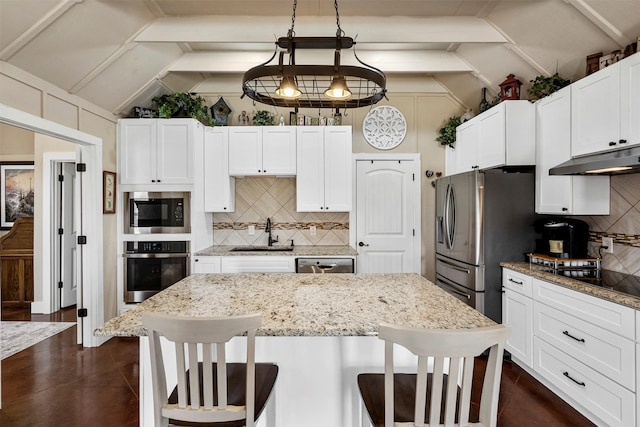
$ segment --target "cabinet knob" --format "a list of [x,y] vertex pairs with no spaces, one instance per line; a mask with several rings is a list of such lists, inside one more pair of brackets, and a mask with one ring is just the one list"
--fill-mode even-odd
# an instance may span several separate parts
[[611,146],[615,146],[617,143],[614,141],[612,141],[607,145]]
[[155,180],[151,180],[152,183],[155,183],[157,181]]
[[264,170],[263,169],[263,173],[266,173],[268,171]]
[[223,207],[223,210],[227,210],[227,207]]
[[568,211],[568,208],[564,207],[562,209],[563,213],[564,212]]
[[627,140],[625,139],[620,139],[619,142],[619,144],[626,144],[627,142]]
[[158,183],[162,181],[161,180],[157,180]]
[[329,210],[329,208],[327,207],[325,207],[325,210]]
[[363,243],[365,242],[360,242],[359,241],[358,246],[362,247],[366,247],[364,246],[368,247],[370,245],[368,244]]
[[323,210],[325,208],[321,206],[320,209]]
[[200,259],[195,259],[194,262],[198,262],[199,260]]

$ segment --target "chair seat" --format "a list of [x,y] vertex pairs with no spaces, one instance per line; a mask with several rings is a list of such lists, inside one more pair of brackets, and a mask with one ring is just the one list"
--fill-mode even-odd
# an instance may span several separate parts
[[[270,363],[255,363],[255,419],[257,420],[264,408],[275,383],[278,372],[278,366]],[[227,363],[228,405],[244,406],[246,399],[246,363]],[[214,427],[243,427],[245,424],[245,420],[240,420],[228,422],[208,423],[195,423],[169,419],[170,425],[183,426]],[[198,365],[200,388],[200,402],[204,402],[203,387],[203,365],[201,361]],[[217,388],[216,367],[217,363],[213,363],[214,401],[214,405],[218,404]],[[168,404],[178,404],[178,398],[177,385],[172,392],[168,399]],[[187,404],[191,405],[191,397],[188,393],[187,400]],[[189,377],[187,374],[187,390],[189,390]]]
[[[384,427],[384,409],[385,405],[384,400],[384,374],[370,373],[365,373],[357,375],[358,385],[364,403],[374,427]],[[414,418],[414,413],[416,393],[416,384],[417,374],[412,374],[394,373],[394,421],[398,423],[407,422],[413,422]],[[440,423],[444,423],[444,408],[446,384],[448,375],[445,374],[443,380],[443,392],[441,416]],[[470,421],[477,422],[478,418],[478,406],[471,404]],[[430,393],[428,393],[425,415],[427,420],[430,406]],[[432,388],[432,375],[428,374],[427,381],[428,389]],[[458,387],[458,395],[460,390]]]

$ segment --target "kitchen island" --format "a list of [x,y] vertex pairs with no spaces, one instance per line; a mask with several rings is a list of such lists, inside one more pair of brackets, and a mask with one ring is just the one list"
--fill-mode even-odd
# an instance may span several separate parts
[[[148,342],[141,320],[143,312],[159,312],[184,316],[226,316],[260,312],[263,316],[263,326],[257,331],[256,360],[275,362],[281,367],[276,385],[275,418],[277,426],[358,426],[360,402],[355,378],[359,372],[372,371],[382,372],[384,364],[384,344],[376,338],[378,323],[387,322],[413,327],[454,329],[490,326],[495,323],[417,274],[200,274],[190,276],[150,298],[122,315],[110,320],[94,332],[100,336],[140,336],[140,426],[152,426],[152,405]],[[240,353],[234,346],[242,337],[232,339],[231,352]],[[411,357],[398,349],[400,360]]]

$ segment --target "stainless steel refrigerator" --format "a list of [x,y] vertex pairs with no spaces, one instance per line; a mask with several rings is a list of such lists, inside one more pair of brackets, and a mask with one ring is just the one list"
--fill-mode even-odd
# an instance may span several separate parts
[[526,261],[526,252],[531,252],[535,247],[535,177],[533,171],[508,172],[497,170],[475,171],[443,177],[436,181],[436,284],[497,322],[501,322],[502,289],[500,261]]

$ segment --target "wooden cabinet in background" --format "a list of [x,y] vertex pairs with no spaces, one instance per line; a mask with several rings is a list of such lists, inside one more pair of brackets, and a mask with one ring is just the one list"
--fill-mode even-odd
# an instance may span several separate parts
[[29,306],[33,299],[34,288],[33,269],[33,217],[26,217],[17,220],[10,231],[0,239],[0,283],[2,298],[2,306]]

